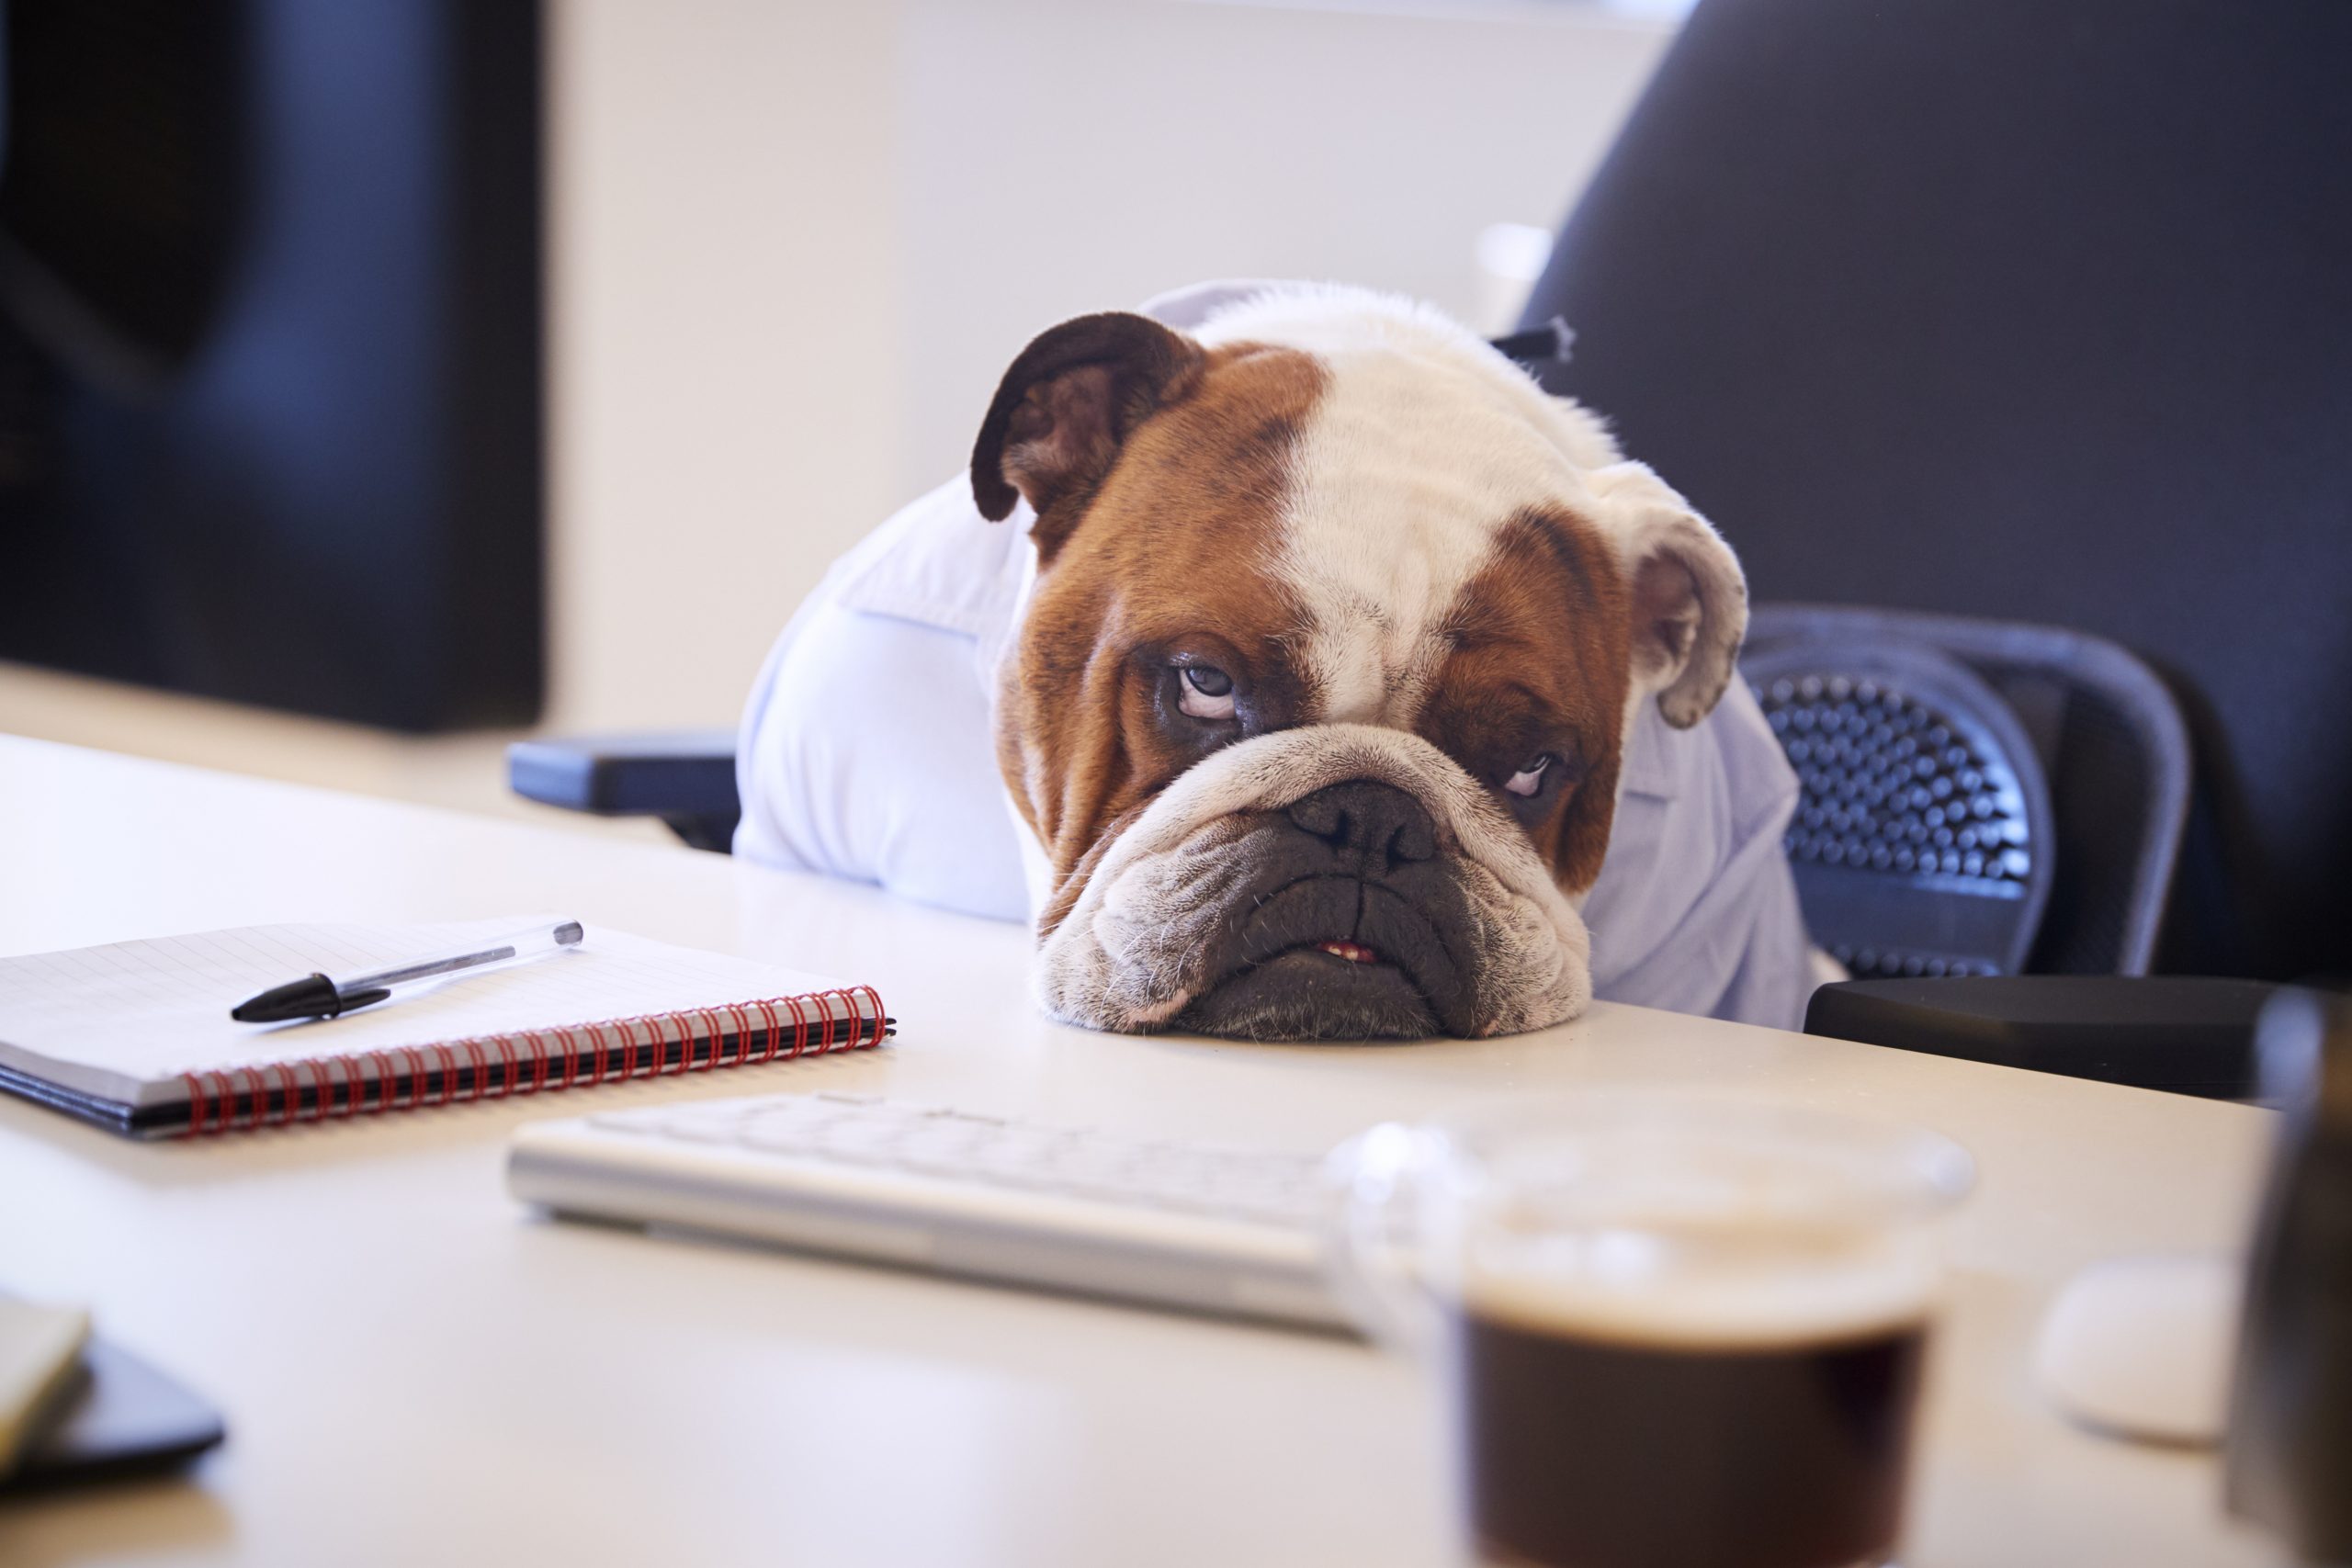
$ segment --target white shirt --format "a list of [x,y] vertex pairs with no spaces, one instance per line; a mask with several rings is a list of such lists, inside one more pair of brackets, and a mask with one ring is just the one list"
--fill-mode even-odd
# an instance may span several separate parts
[[[755,863],[865,880],[920,901],[1002,920],[1032,918],[1021,845],[994,760],[991,711],[994,670],[1016,623],[1031,565],[1025,505],[1006,524],[985,522],[962,475],[901,510],[833,566],[780,635],[747,701],[737,761],[743,810],[734,851]],[[1781,839],[1798,799],[1798,782],[1746,685],[1735,679],[1713,714],[1688,730],[1675,730],[1648,705],[1634,726],[1621,770],[1621,793],[1607,855],[1582,912],[1591,932],[1594,994],[1602,998],[1794,1029],[1815,978]],[[1182,327],[1248,286],[1217,285],[1163,297],[1144,310]]]

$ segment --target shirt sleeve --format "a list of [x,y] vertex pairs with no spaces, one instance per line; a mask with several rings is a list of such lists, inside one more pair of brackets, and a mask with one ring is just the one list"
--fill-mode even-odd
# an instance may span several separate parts
[[736,853],[753,863],[865,881],[922,902],[994,919],[1025,919],[1027,898],[1013,829],[994,769],[987,705],[973,676],[973,637],[943,628],[819,599],[804,609],[773,651],[748,706],[737,765],[744,812],[735,838]]
[[1688,730],[1674,730],[1652,709],[1636,722],[1607,859],[1584,911],[1592,932],[1595,993],[1608,999],[1787,1029],[1799,1027],[1814,983],[1808,939],[1781,840],[1798,799],[1798,782],[1744,683],[1735,681],[1712,715]]
[[970,500],[968,479],[958,477],[903,508],[836,564],[780,634],[746,703],[737,753],[741,815],[734,852],[752,863],[874,883],[910,898],[989,918],[1025,919],[1029,909],[1015,829],[995,766],[987,682],[1009,626],[1027,547],[1015,528],[986,525]]

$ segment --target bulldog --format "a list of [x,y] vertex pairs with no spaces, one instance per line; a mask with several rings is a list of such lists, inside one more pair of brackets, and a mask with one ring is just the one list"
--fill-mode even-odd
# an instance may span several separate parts
[[[938,745],[984,728],[1014,822],[1038,944],[1037,993],[1054,1015],[1103,1031],[1178,1030],[1267,1041],[1500,1035],[1573,1019],[1595,995],[1589,908],[1632,771],[1665,791],[1707,873],[1668,872],[1675,817],[1652,821],[1621,903],[1645,947],[1630,968],[1671,969],[1678,934],[1712,987],[1700,1009],[1782,1023],[1805,985],[1804,937],[1778,843],[1795,785],[1751,702],[1710,741],[1690,741],[1723,704],[1746,626],[1746,585],[1732,550],[1669,484],[1622,453],[1600,420],[1430,309],[1353,289],[1285,287],[1246,291],[1186,324],[1128,311],[1079,316],[1036,336],[1005,371],[974,444],[967,489],[915,508],[837,573],[780,644],[746,718],[742,849],[766,861],[842,870],[841,821],[813,821],[808,801],[851,795],[840,816],[873,815],[874,795],[938,771]],[[813,631],[810,615],[891,619],[942,586],[941,557],[923,543],[974,513],[1026,538],[973,576],[1003,591],[902,625],[971,630],[982,699],[972,719],[921,716],[922,677],[854,697],[858,728],[905,712],[910,734],[881,739],[861,782],[810,778],[808,732],[851,720],[841,694],[909,653],[856,652],[875,626]],[[1664,886],[1665,913],[1639,908],[1645,874]],[[873,578],[920,581],[894,608]]]

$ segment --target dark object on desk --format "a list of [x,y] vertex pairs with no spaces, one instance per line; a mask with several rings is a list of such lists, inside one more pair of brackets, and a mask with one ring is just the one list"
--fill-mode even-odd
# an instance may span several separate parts
[[0,145],[0,658],[412,731],[532,721],[541,702],[543,652],[539,11],[528,0],[6,0]]
[[201,1400],[147,1362],[94,1336],[85,1348],[83,1384],[25,1453],[17,1470],[0,1483],[0,1493],[34,1490],[152,1473],[181,1464],[222,1441],[226,1434],[220,1416]]
[[1806,1033],[2145,1088],[2217,1098],[2244,1098],[2255,1092],[2257,1078],[2254,1044],[2256,1018],[2278,988],[2265,982],[2202,977],[2005,976],[1855,981],[1822,987],[1813,994],[1804,1026]]
[[729,729],[534,740],[513,743],[507,750],[510,785],[515,793],[543,804],[604,815],[653,815],[661,817],[690,847],[729,852],[740,812],[735,767],[736,732]]
[[2263,1089],[2285,1106],[2280,1140],[2259,1217],[2247,1283],[2225,1450],[2226,1495],[2231,1512],[2266,1526],[2304,1562],[2352,1562],[2352,998],[2290,991],[2262,1020]]
[[[1525,320],[1564,315],[1578,334],[1573,359],[1538,370],[1546,385],[1607,412],[1630,453],[1653,466],[1725,533],[1758,599],[1877,605],[2066,625],[2126,646],[2162,671],[2187,714],[2197,770],[2183,851],[2154,968],[2285,980],[2352,964],[2352,624],[2345,614],[2352,547],[2352,207],[2343,179],[2352,164],[2352,7],[2335,0],[2124,0],[2055,7],[2031,0],[1701,0],[1566,225]],[[2065,925],[2071,819],[2062,761],[2052,773],[2062,821],[2051,931]]]

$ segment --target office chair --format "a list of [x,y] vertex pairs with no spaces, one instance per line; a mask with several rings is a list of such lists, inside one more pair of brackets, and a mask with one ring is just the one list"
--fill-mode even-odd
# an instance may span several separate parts
[[[2195,774],[2153,968],[2256,982],[2352,965],[2352,98],[2339,85],[2352,46],[2352,6],[2309,0],[2247,8],[2231,0],[1702,0],[1565,228],[1525,319],[1565,315],[1578,330],[1574,357],[1544,378],[1610,414],[1628,447],[1668,475],[1732,540],[1758,598],[2071,626],[2148,660],[2186,715]],[[1862,982],[1821,998],[1898,1012],[1901,1028],[1816,1016],[1826,1031],[2086,1070],[2014,1013],[2019,978],[1870,981],[1940,1003],[1874,996]],[[2152,776],[2055,793],[2055,873],[2027,966],[2091,969],[2101,922],[2066,886],[2074,835],[2102,830],[2100,795],[2164,795]],[[2137,980],[2136,1002],[2081,987],[2057,979],[2084,1030],[2148,1012],[2233,1018],[2225,1064],[2192,1049],[2199,1086],[2240,1082],[2257,985],[2189,995],[2176,979]],[[701,779],[712,822],[732,766],[708,754],[658,762],[674,782]],[[554,803],[588,805],[605,761],[580,750],[561,761]],[[2057,760],[2096,750],[2095,776],[2120,753],[2089,720],[2060,726]],[[2138,1082],[2135,1050],[2106,1041],[2089,1071]],[[1933,1016],[1962,1017],[1970,997],[2001,1001],[1974,1023],[1939,1033]],[[641,752],[614,776],[649,777]],[[2116,971],[2133,943],[2107,942]]]
[[2184,852],[2155,967],[2280,978],[2346,965],[2352,953],[2352,7],[2316,0],[2249,7],[2215,0],[1707,0],[1697,7],[1565,229],[1527,316],[1566,315],[1579,332],[1573,360],[1544,371],[1548,384],[1608,412],[1627,446],[1668,476],[1733,541],[1757,597],[2031,620],[2075,627],[2131,648],[2161,669],[2189,717],[2197,771]]
[[[2341,75],[2352,54],[2352,7],[2310,0],[2248,8],[2222,0],[1707,0],[1697,7],[1566,227],[1527,310],[1530,321],[1564,313],[1579,331],[1574,360],[1544,371],[1548,385],[1609,412],[1628,447],[1668,475],[1732,539],[1758,598],[2058,623],[2130,649],[2154,664],[2187,716],[2195,766],[2185,837],[2153,964],[2159,971],[2278,980],[2352,967],[2352,111]],[[2064,805],[2050,913],[2029,968],[2088,969],[2100,919],[2068,904],[2067,863],[2095,852],[2102,794],[2130,810],[2134,788],[2121,771]],[[2018,981],[1880,981],[1911,998],[2017,993]],[[1815,1021],[1852,1032],[1859,999],[1825,990]],[[2109,988],[2086,1017],[2141,1010],[2150,981],[2127,1003]],[[2245,1021],[2260,990],[2240,987]]]

